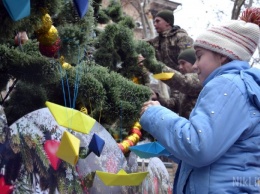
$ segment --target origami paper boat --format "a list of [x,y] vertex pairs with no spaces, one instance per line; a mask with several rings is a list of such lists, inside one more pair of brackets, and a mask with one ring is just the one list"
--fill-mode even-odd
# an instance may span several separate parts
[[141,145],[134,146],[131,146],[129,149],[135,153],[135,154],[141,158],[147,158],[163,156],[167,156],[172,155],[158,142],[154,142],[150,143],[146,143]]
[[155,74],[152,76],[156,79],[161,80],[167,80],[172,78],[174,74],[175,73],[160,73],[159,74]]
[[12,20],[17,21],[21,19],[30,15],[30,0],[3,0],[3,3],[7,11],[12,19]]
[[108,186],[136,186],[140,185],[146,176],[147,176],[148,172],[144,172],[127,174],[122,168],[117,174],[109,173],[100,171],[96,171],[96,173],[103,183]]
[[79,111],[74,109],[61,106],[47,101],[46,103],[45,103],[54,117],[58,124],[64,127],[66,127],[76,131],[79,132],[87,134],[90,132],[96,121],[91,117]]

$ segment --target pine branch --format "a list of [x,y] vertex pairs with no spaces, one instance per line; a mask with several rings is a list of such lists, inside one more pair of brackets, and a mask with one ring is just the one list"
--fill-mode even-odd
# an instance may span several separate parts
[[30,148],[28,146],[25,142],[23,137],[21,134],[21,151],[22,159],[24,163],[26,170],[30,173],[34,172],[33,171],[33,158],[31,154]]
[[43,165],[46,170],[50,167],[49,166],[50,163],[42,146],[38,140],[36,139],[34,139],[35,145],[35,150],[36,154],[39,158]]

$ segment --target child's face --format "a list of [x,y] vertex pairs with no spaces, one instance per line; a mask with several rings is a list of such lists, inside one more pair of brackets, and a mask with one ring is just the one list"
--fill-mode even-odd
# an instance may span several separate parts
[[209,50],[207,50],[203,48],[197,47],[196,49],[195,47],[196,53],[196,57],[197,59],[193,67],[194,72],[198,74],[198,77],[201,83],[203,83],[208,76],[217,68],[221,66],[222,62],[222,56]]

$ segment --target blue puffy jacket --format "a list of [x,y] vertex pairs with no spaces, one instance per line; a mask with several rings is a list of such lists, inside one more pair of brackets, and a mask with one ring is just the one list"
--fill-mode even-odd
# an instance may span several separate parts
[[203,194],[214,193],[218,194],[229,193],[239,194],[246,193],[260,193],[260,69],[251,68],[247,62],[237,61],[235,60],[218,68],[205,80],[203,89],[191,114],[189,120],[179,116],[165,107],[159,106],[152,106],[147,109],[141,117],[140,122],[143,128],[152,135],[169,151],[177,158],[181,160],[182,164],[177,185],[177,194],[185,193],[188,194]]

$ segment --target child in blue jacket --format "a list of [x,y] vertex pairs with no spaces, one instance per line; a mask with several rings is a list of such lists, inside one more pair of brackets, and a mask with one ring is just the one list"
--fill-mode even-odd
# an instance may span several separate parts
[[179,116],[175,113],[162,106],[156,101],[151,101],[145,102],[142,108],[140,121],[142,128],[152,135],[169,151],[178,159],[182,161],[179,177],[177,181],[176,192],[178,194],[186,193],[186,194],[255,193],[260,193],[260,69],[250,67],[248,63],[257,47],[260,35],[259,24],[260,26],[260,8],[250,8],[244,11],[240,20],[233,20],[220,26],[209,28],[198,36],[194,43],[197,60],[193,67],[203,85],[203,88],[198,98],[197,102],[188,119]]

